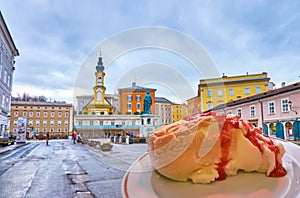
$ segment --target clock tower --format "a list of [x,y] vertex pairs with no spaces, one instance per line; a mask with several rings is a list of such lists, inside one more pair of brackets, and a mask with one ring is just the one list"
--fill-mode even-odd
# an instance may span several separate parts
[[102,115],[113,113],[113,108],[105,99],[105,93],[106,89],[105,85],[104,80],[105,75],[103,62],[102,60],[101,53],[98,59],[98,62],[96,66],[95,79],[95,84],[93,88],[94,94],[94,99],[86,106],[85,111],[89,112],[87,113],[89,114]]
[[105,78],[104,68],[101,55],[100,55],[98,59],[98,63],[96,67],[95,78],[95,86],[93,87],[94,91],[94,103],[104,103],[104,99],[106,88],[104,85],[104,76]]

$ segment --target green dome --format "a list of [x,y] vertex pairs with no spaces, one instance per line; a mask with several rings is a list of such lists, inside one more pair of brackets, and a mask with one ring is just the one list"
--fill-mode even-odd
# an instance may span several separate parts
[[99,55],[98,64],[96,67],[96,71],[99,72],[103,72],[104,70],[103,62],[102,61],[102,57],[100,56]]

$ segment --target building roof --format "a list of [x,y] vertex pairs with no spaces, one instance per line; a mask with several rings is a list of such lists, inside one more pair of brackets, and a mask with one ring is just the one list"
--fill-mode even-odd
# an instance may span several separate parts
[[167,99],[163,97],[155,97],[155,102],[165,103],[169,103],[172,104],[172,102]]
[[149,88],[136,85],[136,84],[137,83],[133,82],[131,87],[121,88],[117,89],[120,91],[118,92],[123,91],[155,91],[157,90],[153,88]]
[[201,78],[199,86],[215,85],[222,84],[237,83],[255,81],[268,81],[271,79],[267,77],[267,73],[265,72],[258,74],[250,74],[234,76],[225,76],[223,73],[223,76],[218,78],[202,79]]
[[78,99],[83,99],[81,98],[89,99],[95,97],[92,95],[80,95],[75,97]]
[[195,96],[186,100],[187,101],[193,100],[198,98],[199,100],[199,96]]
[[34,101],[36,102],[28,101],[13,101],[12,100],[11,105],[22,105],[26,106],[24,105],[31,106],[72,106],[72,104],[71,103],[67,103],[63,101],[64,102],[38,102]]
[[1,11],[0,12],[0,29],[2,32],[4,36],[5,41],[6,40],[9,47],[11,51],[14,56],[19,56],[19,54],[18,50],[15,45],[10,33],[3,17]]
[[289,92],[297,90],[300,90],[300,82],[299,82],[279,88],[272,90],[259,94],[245,98],[237,100],[223,104],[217,106],[207,111],[212,111],[222,109],[228,107],[239,105],[241,104],[250,102],[260,100],[274,96]]

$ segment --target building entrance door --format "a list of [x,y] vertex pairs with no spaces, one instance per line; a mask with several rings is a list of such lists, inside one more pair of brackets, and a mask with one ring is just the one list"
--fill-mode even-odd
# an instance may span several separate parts
[[276,126],[276,137],[283,139],[284,139],[284,127],[282,123],[277,123]]
[[299,140],[300,138],[300,121],[297,121],[293,123],[294,138],[294,140]]

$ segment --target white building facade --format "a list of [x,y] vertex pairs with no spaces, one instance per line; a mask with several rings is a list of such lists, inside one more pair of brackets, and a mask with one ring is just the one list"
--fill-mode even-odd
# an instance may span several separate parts
[[0,136],[4,136],[8,135],[9,124],[10,110],[11,95],[12,89],[13,75],[15,68],[14,66],[15,62],[15,57],[20,55],[16,47],[8,29],[5,22],[1,12],[0,13]]

